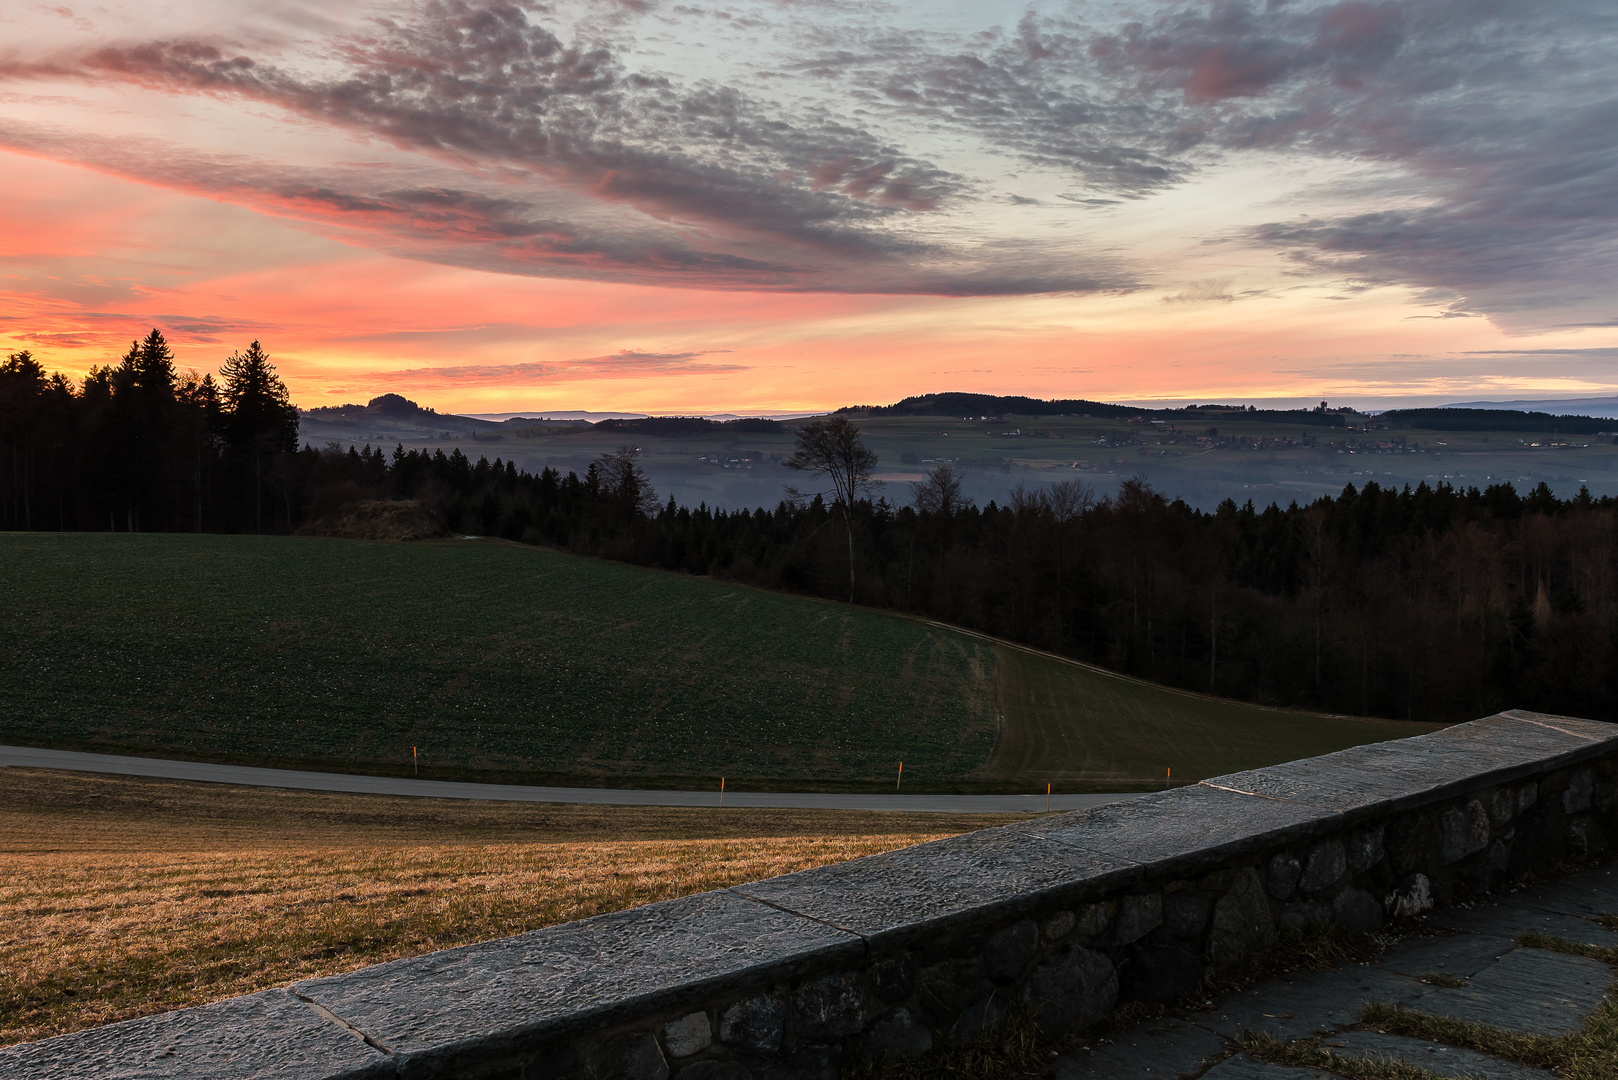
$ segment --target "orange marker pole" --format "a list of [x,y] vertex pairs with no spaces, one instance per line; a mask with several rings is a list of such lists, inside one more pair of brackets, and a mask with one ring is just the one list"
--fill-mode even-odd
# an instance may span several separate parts
[[725,778],[721,777],[721,784],[719,806],[723,807],[723,801],[725,785]]
[[1050,812],[1051,808],[1051,783],[1048,782],[1047,787],[1047,811]]
[[1168,786],[1171,781],[1172,767],[1166,766],[1165,786]]
[[412,748],[413,754],[413,764],[415,775],[419,777],[419,756],[417,747],[413,746]]
[[896,781],[896,791],[899,790],[900,785],[902,782],[902,776],[903,764],[901,760],[899,763],[898,777]]

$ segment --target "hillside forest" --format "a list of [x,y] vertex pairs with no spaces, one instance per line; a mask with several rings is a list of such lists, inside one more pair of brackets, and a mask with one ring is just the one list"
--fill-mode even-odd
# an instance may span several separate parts
[[629,448],[603,456],[582,475],[427,451],[297,447],[297,411],[258,342],[228,357],[217,376],[180,372],[162,335],[155,330],[114,365],[93,370],[77,385],[19,352],[0,364],[0,530],[289,532],[368,500],[412,500],[425,506],[449,529],[808,595],[893,609],[1011,639],[1169,685],[1267,704],[1394,718],[1456,721],[1515,706],[1610,720],[1618,710],[1618,501],[1581,493],[1563,501],[1548,489],[1352,486],[1306,505],[1256,507],[1227,500],[1207,513],[1134,480],[1104,494],[1075,479],[1016,492],[1003,504],[973,505],[946,465],[904,491],[855,484],[849,496],[788,492],[774,509],[728,512],[658,501]]

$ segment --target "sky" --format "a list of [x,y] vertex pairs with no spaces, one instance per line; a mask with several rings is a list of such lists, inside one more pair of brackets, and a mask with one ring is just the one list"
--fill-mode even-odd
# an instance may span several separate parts
[[399,392],[445,411],[635,410],[656,413],[806,411],[946,390],[1117,400],[1328,400],[1367,407],[1440,400],[1618,394],[1618,6],[1607,0],[1201,3],[1091,3],[583,0],[543,3],[179,0],[60,5],[15,0],[0,9],[0,351],[30,350],[49,367],[80,376],[156,325],[172,340],[181,366],[211,371],[230,352],[260,339],[304,408]]

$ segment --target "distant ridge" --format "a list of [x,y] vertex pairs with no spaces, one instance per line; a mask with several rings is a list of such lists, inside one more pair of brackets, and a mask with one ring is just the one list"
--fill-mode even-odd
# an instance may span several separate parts
[[1618,430],[1618,422],[1612,418],[1581,415],[1555,415],[1543,412],[1488,408],[1452,407],[1393,410],[1380,414],[1376,421],[1381,425],[1445,431],[1511,431],[1574,434],[1597,434]]
[[1007,414],[1042,416],[1072,414],[1108,418],[1119,418],[1144,415],[1152,411],[1140,407],[1110,404],[1080,399],[1041,400],[1023,396],[1004,396],[959,392],[941,392],[908,397],[888,406],[846,406],[837,410],[838,414],[967,416],[971,415],[992,416]]
[[1180,409],[1147,407],[1098,402],[1085,399],[1037,399],[1025,396],[1003,396],[958,392],[944,392],[912,396],[888,406],[862,405],[841,407],[836,413],[850,415],[889,416],[899,415],[968,417],[1035,416],[1087,416],[1106,419],[1155,418],[1170,419],[1190,415],[1198,421],[1238,413],[1247,421],[1289,423],[1333,427],[1346,426],[1357,414],[1353,410],[1324,408],[1283,410],[1257,409],[1251,406],[1212,404],[1186,406]]
[[1575,411],[1583,415],[1611,418],[1618,418],[1618,396],[1577,398],[1498,401],[1471,401],[1450,404],[1442,407],[1453,409],[1477,409],[1537,412],[1565,415],[1567,411]]

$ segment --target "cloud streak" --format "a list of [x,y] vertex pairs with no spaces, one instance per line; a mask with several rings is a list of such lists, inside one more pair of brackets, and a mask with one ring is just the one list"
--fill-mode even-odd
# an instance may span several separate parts
[[442,387],[516,386],[533,387],[578,380],[629,379],[665,376],[724,374],[748,370],[746,365],[704,362],[699,358],[712,354],[712,350],[677,352],[650,352],[638,350],[623,350],[607,355],[551,361],[504,364],[451,365],[410,369],[375,371],[329,378],[343,384],[342,390],[384,387],[427,389]]

